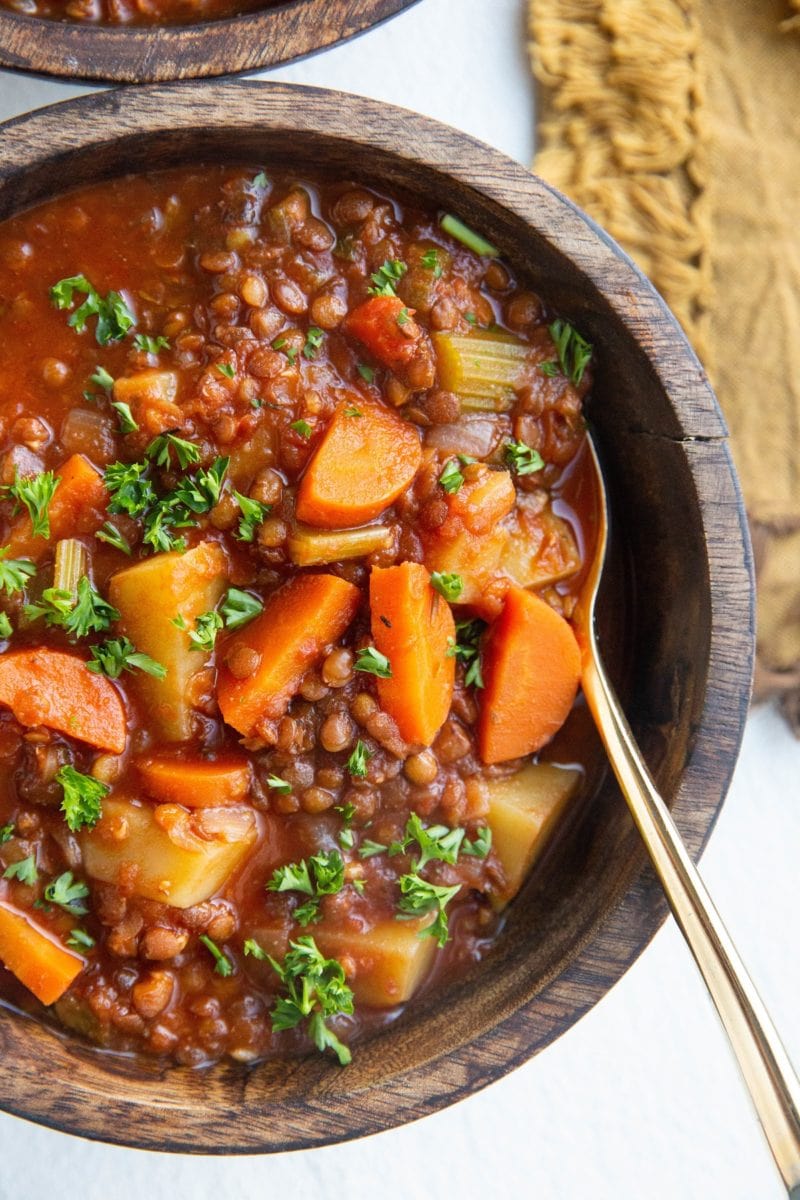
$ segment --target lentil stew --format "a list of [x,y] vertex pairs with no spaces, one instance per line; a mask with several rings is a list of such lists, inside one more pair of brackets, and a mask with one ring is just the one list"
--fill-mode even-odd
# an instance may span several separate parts
[[420,211],[359,186],[214,165],[96,184],[13,218],[0,227],[0,509],[5,529],[0,550],[0,962],[0,994],[16,1006],[47,1005],[65,1026],[110,1049],[143,1051],[197,1066],[227,1055],[244,1062],[315,1046],[348,1062],[352,1039],[488,952],[510,902],[581,784],[580,767],[547,755],[576,698],[580,663],[569,620],[582,571],[582,402],[591,381],[591,346],[537,296],[520,288],[494,248],[452,216]]

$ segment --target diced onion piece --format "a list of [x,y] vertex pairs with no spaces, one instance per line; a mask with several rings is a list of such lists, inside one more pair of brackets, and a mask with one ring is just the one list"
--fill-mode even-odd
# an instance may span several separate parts
[[115,444],[114,427],[110,419],[96,409],[82,408],[78,407],[70,410],[64,421],[61,432],[61,442],[64,449],[68,454],[83,454],[96,463],[103,463],[111,460],[115,454]]

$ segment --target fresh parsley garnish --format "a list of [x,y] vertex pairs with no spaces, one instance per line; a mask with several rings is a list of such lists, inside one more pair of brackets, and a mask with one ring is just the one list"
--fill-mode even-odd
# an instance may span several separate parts
[[414,871],[419,872],[429,861],[441,861],[453,866],[457,861],[459,851],[466,832],[460,827],[452,828],[442,825],[424,826],[417,813],[413,812],[408,817],[404,837],[398,842],[392,843],[388,851],[390,856],[406,852],[415,842],[419,849],[419,857],[414,864]]
[[8,614],[4,612],[0,612],[0,639],[6,639],[12,636],[13,628]]
[[366,859],[388,851],[388,846],[377,842],[366,837],[361,843],[359,850],[359,858]]
[[435,278],[441,278],[443,270],[439,257],[439,252],[435,249],[429,249],[422,255],[421,260],[422,266],[427,270],[432,272]]
[[209,936],[201,934],[199,939],[208,949],[215,961],[214,971],[225,978],[233,975],[234,967],[231,961]]
[[270,511],[271,506],[250,498],[235,490],[233,494],[238,503],[242,515],[238,525],[237,538],[242,541],[250,543],[254,542],[257,526],[261,524]]
[[354,406],[348,406],[344,411],[344,416],[350,418],[359,418],[363,416],[363,412]]
[[134,345],[136,350],[149,354],[158,354],[161,349],[167,349],[171,346],[168,338],[163,336],[152,336],[144,334],[137,334],[134,338]]
[[302,419],[298,419],[290,424],[290,428],[298,434],[302,439],[307,440],[310,438],[312,431],[310,424],[306,421]]
[[121,532],[110,522],[105,522],[101,529],[95,533],[96,538],[129,556],[133,553],[130,544]]
[[196,464],[200,459],[200,450],[195,444],[174,434],[168,432],[155,437],[145,450],[145,456],[157,466],[167,468],[171,466],[170,452],[174,452],[180,467],[184,469],[191,464]]
[[398,881],[401,895],[398,904],[397,919],[412,919],[436,912],[435,920],[418,932],[420,937],[431,936],[435,938],[439,946],[443,947],[448,939],[448,920],[445,908],[460,890],[461,884],[449,887],[436,885],[422,878],[416,872],[401,875]]
[[354,666],[355,670],[374,675],[381,678],[390,678],[392,674],[390,660],[373,646],[368,646],[359,650]]
[[246,957],[252,957],[259,961],[265,961],[269,959],[269,956],[254,939],[249,938],[244,941],[243,946],[243,952]]
[[32,621],[44,616],[47,626],[63,628],[72,638],[82,638],[93,632],[105,632],[120,616],[119,611],[109,604],[92,585],[85,575],[78,580],[77,597],[73,597],[68,590],[57,588],[45,588],[39,601],[25,606],[25,616]]
[[36,883],[38,877],[35,856],[30,854],[29,856],[8,866],[3,873],[3,878],[8,879],[16,879],[21,882],[30,886]]
[[0,845],[3,845],[13,837],[15,828],[12,822],[0,827]]
[[125,637],[118,637],[91,647],[92,661],[86,663],[87,669],[92,672],[105,675],[113,679],[119,678],[124,670],[131,672],[138,670],[159,679],[165,678],[168,669],[148,655],[137,651],[134,645]]
[[397,314],[396,318],[396,324],[401,327],[402,327],[409,323],[411,316],[408,308],[404,306]]
[[114,385],[114,378],[103,366],[97,366],[94,373],[89,376],[89,382],[94,384],[109,393]]
[[135,317],[120,294],[115,291],[109,291],[106,297],[102,297],[84,274],[63,279],[50,289],[51,302],[60,310],[73,308],[76,294],[83,294],[87,298],[71,313],[67,323],[78,332],[83,332],[90,316],[97,315],[95,334],[97,344],[104,345],[121,339],[135,323]]
[[44,897],[47,902],[55,904],[71,914],[84,915],[88,912],[88,908],[83,902],[89,894],[89,887],[83,882],[75,880],[71,871],[66,871],[48,884],[44,891]]
[[540,453],[523,442],[512,439],[505,443],[504,452],[504,460],[517,475],[527,475],[541,470],[545,466],[544,461]]
[[570,323],[559,318],[548,326],[549,331],[557,350],[559,366],[562,373],[576,386],[580,384],[593,352],[593,346],[586,341]]
[[110,404],[117,414],[119,422],[119,430],[124,435],[129,433],[138,431],[139,426],[133,417],[130,407],[125,401],[111,401]]
[[438,480],[439,484],[446,493],[450,494],[458,492],[464,483],[464,476],[460,470],[456,459],[450,459],[446,464]]
[[134,518],[142,516],[149,507],[156,503],[157,499],[152,483],[145,475],[148,468],[146,463],[132,463],[116,462],[109,465],[104,472],[104,485],[112,497],[107,506],[109,512],[113,514],[125,514]]
[[261,170],[253,179],[251,183],[251,187],[258,190],[265,190],[269,185],[268,176]]
[[363,363],[358,363],[357,368],[358,372],[365,381],[370,384],[374,383],[375,373],[375,369]]
[[319,904],[321,896],[338,893],[344,885],[344,863],[338,851],[334,850],[311,856],[307,860],[286,864],[276,869],[266,886],[267,890],[276,892],[297,891],[310,897],[308,901],[293,911],[294,919],[303,926],[320,919]]
[[483,859],[487,857],[491,849],[492,843],[492,832],[490,827],[486,826],[479,829],[474,840],[465,838],[461,846],[461,854],[468,856],[473,856]]
[[369,760],[374,754],[361,739],[359,739],[348,759],[347,766],[349,773],[355,777],[366,777]]
[[472,620],[468,619],[456,622],[456,641],[449,648],[446,654],[450,657],[454,657],[464,665],[465,669],[464,681],[467,686],[484,687],[481,669],[480,641],[487,624],[478,618]]
[[369,294],[379,296],[397,296],[395,286],[402,278],[408,270],[407,264],[400,260],[386,260],[378,270],[371,275],[372,286],[368,288]]
[[230,380],[234,378],[236,371],[233,365],[226,362],[217,362],[215,365],[218,372]]
[[5,591],[7,595],[11,595],[18,591],[24,590],[28,582],[36,573],[36,565],[30,560],[25,558],[17,559],[7,559],[11,547],[0,547],[0,591]]
[[549,378],[554,377],[559,374],[559,364],[553,360],[547,360],[537,364],[537,369],[544,375]]
[[292,792],[292,787],[291,783],[271,773],[267,778],[266,782],[268,787],[281,795],[288,795]]
[[312,360],[316,357],[317,352],[321,346],[324,340],[325,334],[323,330],[315,326],[310,326],[307,331],[302,353],[307,359]]
[[22,505],[26,508],[31,520],[33,536],[50,537],[49,507],[60,479],[52,471],[44,472],[34,476],[20,477],[17,470],[14,483],[7,486],[7,495],[16,501],[14,513],[18,513]]
[[196,616],[194,629],[189,629],[184,618],[180,615],[172,619],[172,624],[182,630],[187,631],[191,647],[193,650],[209,653],[213,650],[218,632],[223,626],[223,618],[218,612],[212,610]]
[[220,608],[221,614],[228,629],[239,629],[248,623],[262,612],[264,606],[262,601],[249,593],[234,587],[230,587],[227,592]]
[[94,947],[95,943],[95,939],[83,929],[79,928],[75,928],[70,931],[70,936],[66,939],[66,944],[74,949],[81,950],[90,949]]
[[66,822],[71,831],[77,832],[84,827],[93,827],[102,814],[102,799],[111,790],[108,785],[93,777],[80,773],[72,765],[61,766],[54,779],[61,785],[63,792],[61,809],[65,816]]
[[455,573],[446,573],[433,571],[431,575],[431,586],[449,602],[456,602],[461,595],[464,586],[462,577]]
[[285,995],[279,997],[271,1013],[273,1032],[291,1029],[307,1021],[307,1031],[319,1050],[331,1049],[336,1055],[341,1066],[351,1062],[351,1052],[327,1025],[327,1019],[340,1013],[351,1014],[354,1008],[352,990],[347,986],[343,967],[337,960],[324,958],[311,936],[305,935],[291,943],[282,965],[270,957],[270,963],[284,985]]

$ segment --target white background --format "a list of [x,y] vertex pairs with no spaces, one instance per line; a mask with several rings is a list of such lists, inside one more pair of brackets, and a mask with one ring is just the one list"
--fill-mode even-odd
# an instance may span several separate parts
[[[618,986],[569,1033],[533,1061],[482,1093],[423,1122],[345,1146],[270,1157],[217,1160],[176,1157],[92,1145],[0,1114],[0,1200],[43,1200],[67,1195],[85,1200],[248,1200],[265,1196],[349,1200],[379,1192],[381,1200],[420,1200],[458,1195],[463,1200],[501,1196],[561,1200],[777,1200],[784,1194],[709,1002],[676,929],[670,922]],[[269,73],[271,78],[337,87],[397,103],[453,124],[529,164],[534,138],[532,87],[525,54],[523,0],[423,0],[417,7],[360,39],[310,60]],[[773,712],[761,710],[751,718],[735,782],[703,862],[706,878],[795,1060],[800,1062],[800,967],[796,936],[800,896],[796,861],[800,840],[800,748]],[[85,89],[0,73],[0,119],[74,95]]]

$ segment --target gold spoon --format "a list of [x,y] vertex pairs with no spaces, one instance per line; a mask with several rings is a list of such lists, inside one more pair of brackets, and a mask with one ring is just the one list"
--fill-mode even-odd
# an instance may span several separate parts
[[790,1200],[800,1200],[800,1082],[767,1012],[717,912],[666,805],[655,786],[603,666],[595,634],[595,604],[606,556],[608,528],[608,503],[604,481],[591,435],[587,435],[589,455],[596,478],[597,512],[597,539],[593,558],[573,617],[582,657],[582,687],[615,775],[661,882],[673,914],[691,950],[726,1031]]

